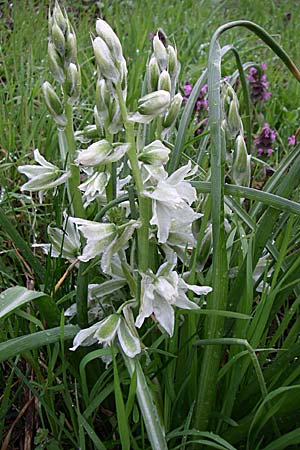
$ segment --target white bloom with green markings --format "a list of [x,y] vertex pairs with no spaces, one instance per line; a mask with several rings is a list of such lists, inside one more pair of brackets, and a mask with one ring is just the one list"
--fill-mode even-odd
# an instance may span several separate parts
[[135,324],[140,329],[145,319],[153,314],[160,325],[171,337],[174,331],[175,316],[174,307],[176,306],[183,309],[199,309],[198,305],[187,298],[186,293],[189,289],[197,295],[205,295],[212,291],[212,288],[208,286],[199,286],[187,284],[178,274],[174,269],[176,264],[176,260],[173,256],[173,261],[168,261],[160,266],[156,274],[149,269],[147,272],[142,274],[141,291],[141,303],[138,315]]
[[34,152],[34,159],[39,164],[35,165],[22,165],[18,167],[18,171],[23,174],[27,176],[29,179],[21,188],[22,191],[39,192],[39,199],[42,204],[43,193],[48,190],[55,188],[60,185],[65,183],[68,178],[69,178],[70,174],[68,171],[63,171],[53,164],[47,161],[40,153],[37,148]]
[[158,241],[161,243],[165,243],[168,238],[173,220],[183,224],[190,223],[200,217],[200,214],[196,213],[190,205],[197,199],[196,191],[188,181],[185,181],[185,177],[190,176],[194,174],[194,170],[191,169],[191,162],[180,168],[167,178],[164,178],[160,180],[155,188],[149,188],[143,191],[143,195],[152,199],[152,213],[153,213],[150,224],[157,226],[157,230]]

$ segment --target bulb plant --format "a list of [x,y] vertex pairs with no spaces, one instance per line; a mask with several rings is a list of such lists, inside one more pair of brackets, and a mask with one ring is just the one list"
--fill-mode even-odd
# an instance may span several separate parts
[[[52,288],[47,285],[47,273],[17,231],[11,231],[11,236],[35,271],[40,290],[30,290],[19,286],[7,289],[0,296],[0,318],[15,314],[25,304],[32,302],[42,322],[43,330],[0,343],[1,361],[26,352],[26,356],[43,345],[59,342],[63,367],[61,376],[66,388],[68,379],[75,377],[76,383],[65,395],[67,417],[49,414],[50,396],[45,395],[41,416],[57,440],[60,434],[58,424],[69,423],[66,435],[72,448],[166,449],[170,448],[271,449],[300,444],[299,431],[281,418],[296,413],[299,397],[299,367],[295,361],[299,352],[296,312],[299,302],[297,239],[293,237],[300,212],[299,203],[288,198],[294,195],[300,156],[297,144],[281,163],[262,191],[251,188],[251,143],[248,120],[242,117],[249,98],[249,84],[267,83],[254,67],[248,76],[237,50],[231,45],[220,48],[219,37],[231,28],[244,27],[255,33],[276,54],[300,82],[300,73],[287,54],[264,29],[247,20],[228,23],[217,30],[211,41],[208,65],[194,86],[185,85],[185,99],[179,92],[178,81],[181,67],[176,49],[161,29],[154,35],[140,95],[132,111],[127,104],[127,64],[120,39],[106,21],[98,19],[91,37],[95,66],[93,121],[75,131],[73,117],[81,96],[81,70],[75,32],[65,12],[57,2],[49,15],[48,63],[54,82],[45,81],[42,89],[49,116],[57,126],[60,160],[57,164],[34,151],[34,163],[18,166],[19,172],[28,178],[21,187],[23,192],[36,193],[41,204],[56,194],[63,198],[63,211],[56,224],[47,226],[47,240],[34,244],[46,254],[47,261],[60,260],[69,265]],[[210,151],[210,166],[203,168],[194,162],[202,160],[201,155],[187,157],[183,147],[197,99],[201,108],[208,112],[207,137],[198,133],[204,149]],[[243,101],[241,105],[233,87],[236,76],[222,78],[221,59],[230,51],[234,56],[242,83]],[[266,123],[255,144],[262,154],[276,137]],[[283,310],[287,313],[271,334],[274,321]],[[66,282],[71,293],[60,298],[60,291]],[[105,417],[107,427],[97,427],[97,417]],[[284,365],[287,369],[287,379],[282,383]],[[43,378],[40,370],[32,363],[38,377]],[[8,220],[1,214],[1,224]]]

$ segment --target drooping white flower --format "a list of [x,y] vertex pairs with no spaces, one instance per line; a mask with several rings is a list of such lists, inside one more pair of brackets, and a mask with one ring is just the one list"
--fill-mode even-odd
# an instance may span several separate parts
[[129,117],[129,120],[133,122],[144,123],[149,123],[157,116],[165,113],[169,107],[170,101],[170,92],[163,90],[159,90],[146,95],[138,100],[138,111]]
[[64,225],[62,230],[56,227],[48,226],[47,230],[49,241],[49,243],[43,244],[34,244],[33,247],[40,248],[47,254],[50,254],[50,256],[56,258],[61,257],[66,259],[72,263],[80,254],[81,249],[80,238],[78,231],[65,212],[64,213]]
[[163,246],[163,248],[168,247],[175,251],[177,255],[181,260],[182,262],[186,263],[189,258],[189,254],[188,250],[194,249],[196,242],[192,230],[192,223],[187,222],[186,224],[176,220],[172,220],[170,230],[167,241]]
[[73,340],[73,347],[69,349],[73,351],[80,346],[89,346],[96,342],[105,346],[112,345],[117,335],[119,344],[124,352],[128,357],[133,358],[141,352],[141,347],[140,342],[137,336],[133,334],[124,317],[118,313],[113,313],[98,323],[86,329],[80,330]]
[[21,188],[22,191],[39,192],[39,197],[41,204],[42,202],[43,193],[48,190],[55,188],[60,185],[66,182],[71,173],[64,171],[60,170],[58,167],[49,162],[40,154],[37,148],[34,152],[34,158],[38,165],[23,165],[18,167],[19,172],[26,175],[29,179]]
[[160,140],[155,140],[143,148],[142,152],[138,155],[138,159],[144,163],[150,165],[159,166],[163,165],[167,163],[169,158],[170,149],[165,146]]
[[207,286],[199,286],[187,284],[178,274],[174,269],[176,263],[168,261],[160,266],[160,267],[155,275],[150,269],[147,272],[142,274],[141,291],[141,303],[139,313],[136,319],[135,325],[140,328],[146,318],[153,314],[158,322],[165,331],[171,336],[173,335],[175,318],[174,309],[175,306],[184,309],[200,309],[197,304],[189,300],[185,293],[191,289],[196,295],[205,295],[212,291],[212,288]]
[[140,226],[139,222],[135,220],[132,220],[125,224],[119,227],[113,223],[100,223],[78,218],[70,218],[71,221],[77,225],[79,230],[87,240],[81,256],[77,259],[86,262],[102,254],[101,267],[104,273],[109,273],[111,269],[111,264],[113,255],[121,250],[127,243],[132,236],[136,228]]
[[117,226],[113,223],[104,223],[96,222],[78,218],[70,218],[71,221],[78,226],[78,229],[83,235],[86,238],[87,242],[83,250],[82,255],[78,257],[82,261],[86,262],[97,256],[101,255],[118,236]]
[[131,145],[127,143],[123,144],[112,144],[103,138],[102,140],[94,143],[84,150],[80,151],[76,160],[75,163],[88,167],[92,167],[97,166],[101,164],[105,164],[115,162],[121,159],[128,150]]
[[164,244],[167,240],[170,232],[172,221],[173,220],[184,224],[191,223],[201,216],[197,213],[189,206],[197,199],[195,187],[194,189],[189,182],[184,180],[184,178],[195,173],[191,168],[190,160],[187,165],[180,168],[167,178],[164,178],[160,180],[155,188],[150,188],[143,191],[143,195],[152,199],[152,211],[153,215],[150,222],[151,225],[157,225],[158,231],[158,241]]

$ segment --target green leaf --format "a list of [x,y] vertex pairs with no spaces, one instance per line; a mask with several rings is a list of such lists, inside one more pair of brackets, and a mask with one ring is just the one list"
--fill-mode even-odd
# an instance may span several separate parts
[[34,301],[41,314],[43,319],[46,320],[49,326],[53,326],[58,324],[60,315],[59,310],[53,299],[43,292],[33,291],[20,286],[9,288],[0,294],[0,320],[6,317],[25,304]]
[[32,291],[20,286],[9,288],[0,294],[0,319],[6,317],[12,313],[17,309],[33,300],[44,298],[49,299],[47,295],[42,292]]
[[283,450],[287,448],[291,445],[295,445],[300,443],[300,428],[298,428],[294,430],[288,433],[287,433],[275,440],[262,450]]
[[89,424],[80,412],[78,410],[78,417],[79,425],[81,425],[86,431],[88,435],[93,442],[97,450],[107,450],[103,443],[102,442],[97,435],[95,431]]
[[[54,328],[23,336],[8,340],[8,341],[0,343],[0,362],[16,356],[24,352],[29,351],[42,346],[51,344],[59,341],[61,337],[61,328],[59,327]],[[78,333],[79,329],[76,325],[68,325],[64,327],[64,340],[70,340]]]
[[159,412],[155,403],[139,361],[135,358],[128,358],[123,352],[123,357],[130,376],[133,377],[134,372],[136,371],[137,381],[137,386],[136,393],[139,405],[143,418],[147,432],[148,438],[151,444],[152,450],[167,450],[168,448],[165,437],[165,433]]
[[119,432],[122,446],[122,450],[130,450],[130,433],[128,425],[124,402],[121,389],[119,376],[117,364],[116,359],[114,354],[113,356],[114,378],[114,386],[116,406],[117,411],[118,427]]
[[45,277],[45,270],[38,259],[34,255],[27,243],[23,238],[18,232],[16,228],[12,225],[11,220],[6,217],[4,210],[0,207],[0,225],[12,240],[15,244],[17,248],[21,251],[22,255],[27,262],[32,268],[34,272],[38,278],[40,282],[43,282]]

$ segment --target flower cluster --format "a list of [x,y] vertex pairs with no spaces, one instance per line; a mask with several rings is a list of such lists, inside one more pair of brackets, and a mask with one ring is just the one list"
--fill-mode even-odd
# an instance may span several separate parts
[[[141,352],[142,347],[137,330],[149,316],[159,323],[162,330],[173,336],[175,317],[174,308],[199,309],[198,305],[186,296],[188,289],[198,295],[207,295],[212,289],[188,284],[177,269],[178,258],[187,264],[188,254],[197,245],[192,230],[192,223],[201,216],[193,207],[197,199],[196,190],[189,181],[198,170],[189,162],[169,175],[166,169],[170,152],[169,144],[162,141],[175,124],[182,102],[182,95],[176,92],[180,66],[175,48],[169,44],[161,29],[153,38],[153,52],[147,66],[147,93],[137,101],[137,112],[132,113],[126,108],[127,85],[127,68],[120,41],[110,26],[102,18],[96,21],[96,36],[92,41],[97,69],[96,104],[94,111],[95,125],[90,125],[78,136],[83,148],[76,150],[70,112],[77,96],[76,77],[80,72],[76,57],[75,34],[56,2],[53,14],[50,18],[50,60],[55,78],[67,93],[62,102],[49,83],[44,83],[43,90],[47,106],[59,129],[59,141],[63,170],[44,159],[36,149],[34,153],[36,164],[19,167],[19,171],[30,179],[22,186],[22,190],[39,191],[41,202],[44,191],[66,183],[69,202],[68,209],[70,216],[64,212],[63,228],[48,227],[48,243],[35,245],[51,257],[67,259],[75,267],[89,263],[89,268],[103,281],[101,285],[89,283],[85,300],[91,309],[83,322],[86,326],[75,337],[72,349],[97,342],[106,346],[117,343],[128,357],[132,358]],[[157,262],[155,269],[140,263],[146,253],[149,238],[155,247]],[[195,107],[199,117],[207,111],[207,86],[203,86]],[[157,119],[158,126],[153,140],[154,133],[135,133],[135,123],[148,124]],[[104,204],[106,209],[105,221],[99,222],[93,213]],[[119,199],[127,182],[132,185],[128,189],[129,203]],[[68,316],[81,313],[74,304],[67,311]],[[120,203],[117,216],[111,208],[112,204]],[[109,307],[105,308],[101,300],[109,295]],[[137,263],[134,258],[136,244],[135,235],[137,235],[138,251]],[[95,297],[100,299],[102,309],[93,304]],[[186,100],[191,90],[185,85]],[[74,83],[67,78],[74,74]],[[70,152],[70,142],[75,144]],[[122,139],[122,130],[127,134]],[[147,241],[144,248],[140,243]],[[80,276],[77,282],[80,290]]]
[[256,146],[257,151],[259,155],[263,155],[270,156],[273,152],[274,151],[272,147],[275,140],[277,136],[277,132],[275,130],[271,130],[271,129],[268,123],[265,123],[261,131],[255,139],[254,141]]
[[270,83],[266,80],[267,76],[264,72],[268,66],[266,64],[262,64],[260,70],[255,67],[250,67],[247,78],[249,82],[250,88],[250,92],[252,100],[254,104],[258,103],[262,103],[268,100],[271,96],[271,92],[267,90]]
[[[208,115],[207,117],[208,109],[208,101],[207,96],[208,86],[206,83],[201,89],[195,105],[194,111],[195,117],[195,125],[197,125],[196,132],[195,130],[195,135],[200,135],[204,131],[206,126],[208,122]],[[193,85],[189,83],[184,85],[183,90],[184,94],[183,101],[187,102],[193,89]]]
[[147,65],[147,85],[148,93],[138,100],[138,109],[136,113],[130,116],[130,121],[141,123],[150,123],[156,117],[161,118],[162,132],[162,137],[166,136],[174,126],[180,110],[182,102],[182,97],[180,93],[176,93],[177,83],[180,70],[180,64],[177,57],[177,50],[173,46],[169,44],[165,35],[162,30],[158,30],[157,34],[153,37],[152,42],[153,52]]

